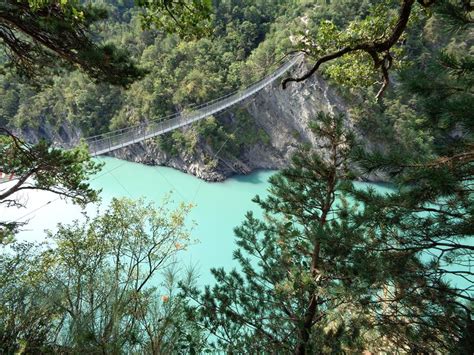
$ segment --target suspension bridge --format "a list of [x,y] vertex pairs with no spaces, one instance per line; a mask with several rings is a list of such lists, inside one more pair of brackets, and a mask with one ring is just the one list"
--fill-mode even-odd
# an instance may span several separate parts
[[271,74],[244,89],[205,103],[201,105],[192,107],[184,111],[167,116],[158,118],[139,125],[129,127],[104,134],[87,138],[90,154],[93,156],[101,155],[157,136],[187,125],[205,118],[224,110],[245,100],[265,88],[283,75],[295,65],[303,57],[300,55],[294,56]]

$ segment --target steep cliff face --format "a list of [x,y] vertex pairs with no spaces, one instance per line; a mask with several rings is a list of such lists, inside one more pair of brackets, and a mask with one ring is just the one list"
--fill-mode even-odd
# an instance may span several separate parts
[[[314,76],[303,83],[293,83],[284,91],[279,84],[268,88],[261,92],[250,106],[249,111],[258,126],[263,128],[270,138],[270,144],[273,154],[263,156],[255,162],[258,168],[266,168],[265,163],[271,168],[285,166],[300,143],[317,143],[318,137],[314,136],[309,128],[310,121],[321,111],[334,114],[348,111],[343,102],[322,78],[318,76]],[[306,69],[303,63],[293,75],[299,75]],[[251,161],[254,155],[251,149],[246,154]]]
[[[242,142],[231,150],[227,149],[230,142],[225,141],[214,147],[209,142],[209,138],[202,135],[196,135],[196,143],[192,151],[177,148],[173,154],[161,148],[156,139],[153,139],[110,153],[111,156],[148,165],[161,165],[171,167],[209,181],[221,181],[235,174],[247,174],[258,169],[279,169],[289,165],[292,154],[300,143],[314,143],[319,139],[310,132],[309,123],[320,111],[334,113],[347,111],[346,105],[321,77],[316,75],[302,83],[293,83],[284,91],[278,81],[263,90],[232,111],[220,114],[215,118],[224,126],[226,131],[236,136],[256,137]],[[57,126],[52,126],[47,120],[38,124],[36,128],[26,128],[19,133],[28,141],[35,142],[41,137],[66,148],[76,145],[81,137],[81,131],[66,121]],[[306,65],[302,62],[293,71],[292,75],[301,75],[306,69]],[[237,110],[244,111],[246,122],[242,125],[242,115],[236,114]],[[192,133],[193,126],[181,128],[183,132]]]
[[[315,143],[318,138],[313,135],[309,128],[309,122],[321,111],[332,113],[346,112],[347,108],[343,102],[321,77],[314,76],[305,82],[292,84],[284,91],[278,82],[263,90],[247,102],[243,104],[250,117],[250,127],[256,132],[264,132],[266,139],[242,145],[237,153],[231,154],[222,154],[222,146],[214,149],[207,143],[205,137],[200,137],[197,146],[193,153],[180,152],[177,156],[165,152],[153,141],[137,144],[115,152],[111,153],[114,157],[152,165],[163,165],[172,167],[210,181],[221,181],[235,174],[246,174],[257,169],[279,169],[288,165],[292,154],[300,143]],[[230,131],[237,135],[242,134],[238,119],[233,112],[218,116],[218,120]],[[294,71],[293,75],[299,75],[306,69],[305,64],[301,63]],[[209,165],[209,159],[214,162]],[[184,131],[192,129],[188,127]]]
[[15,131],[26,141],[32,143],[37,143],[41,138],[53,143],[53,145],[69,148],[75,146],[80,142],[82,135],[81,129],[75,126],[68,121],[64,121],[58,125],[53,125],[47,120],[43,119],[34,127],[26,127],[19,131]]

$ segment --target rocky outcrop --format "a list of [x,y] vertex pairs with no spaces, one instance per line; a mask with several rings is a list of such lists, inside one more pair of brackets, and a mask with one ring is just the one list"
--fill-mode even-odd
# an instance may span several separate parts
[[[261,91],[242,105],[245,109],[250,120],[245,128],[246,132],[242,132],[238,116],[232,112],[218,115],[217,119],[230,133],[251,135],[264,134],[265,140],[255,139],[250,143],[242,144],[231,154],[225,150],[225,143],[219,147],[211,147],[207,141],[207,137],[197,137],[196,145],[191,153],[185,150],[172,154],[161,149],[154,139],[132,145],[126,148],[112,152],[111,156],[148,165],[159,165],[171,167],[196,176],[208,181],[221,181],[235,174],[247,174],[258,169],[279,169],[287,166],[293,153],[301,143],[315,143],[319,139],[310,132],[309,122],[321,111],[332,113],[346,112],[347,108],[343,101],[327,83],[317,74],[304,82],[292,84],[284,91],[278,81]],[[39,123],[37,128],[27,128],[20,133],[29,141],[36,142],[41,137],[67,148],[77,144],[81,136],[81,131],[65,121],[58,127],[53,127],[47,121]],[[305,63],[301,62],[293,71],[292,75],[301,75],[306,69]],[[188,126],[181,129],[187,133],[194,128]]]
[[[264,131],[268,139],[242,146],[239,153],[232,156],[220,154],[219,150],[215,152],[201,136],[193,154],[181,153],[177,156],[167,154],[152,142],[140,143],[111,153],[114,157],[152,165],[163,165],[178,169],[209,181],[221,181],[234,174],[247,174],[257,169],[279,169],[288,165],[292,154],[300,143],[315,143],[318,138],[313,135],[309,128],[310,121],[321,111],[332,113],[346,112],[347,108],[332,88],[320,77],[316,75],[302,83],[293,83],[284,91],[279,83],[275,83],[261,91],[254,97],[244,104],[253,121],[252,125],[255,132]],[[233,113],[220,116],[219,121],[231,131],[238,130],[238,120]],[[293,75],[298,75],[306,70],[305,64],[301,63],[294,71]],[[214,164],[209,164],[210,157],[214,160]],[[193,128],[186,127],[185,131]]]
[[[316,143],[319,138],[312,134],[309,125],[319,112],[337,113],[346,112],[346,107],[343,102],[338,96],[320,76],[315,75],[303,83],[293,83],[285,91],[277,84],[262,91],[248,109],[257,124],[270,136],[270,145],[274,154],[266,155],[261,160],[255,161],[256,168],[269,166],[269,168],[279,168],[286,165],[297,147],[302,143]],[[253,160],[253,155],[260,156],[251,148],[247,153],[248,159]],[[294,74],[299,75],[306,69],[303,63]]]
[[52,125],[48,120],[43,120],[34,127],[26,127],[21,130],[16,130],[16,133],[20,135],[26,141],[32,143],[37,143],[41,138],[53,143],[53,145],[60,146],[67,148],[73,147],[79,143],[82,136],[82,133],[80,129],[67,121],[63,121],[59,126]]

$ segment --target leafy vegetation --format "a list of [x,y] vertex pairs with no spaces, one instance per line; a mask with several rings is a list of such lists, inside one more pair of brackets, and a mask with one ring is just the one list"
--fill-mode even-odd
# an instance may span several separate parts
[[[39,137],[43,134],[36,129],[46,124],[60,132],[62,126],[77,126],[85,137],[159,118],[195,104],[199,104],[219,97],[257,79],[274,67],[276,60],[285,53],[281,44],[278,53],[268,56],[268,50],[255,58],[259,61],[266,60],[257,66],[246,62],[255,49],[264,41],[275,19],[282,14],[286,6],[286,1],[261,1],[235,0],[216,3],[211,25],[212,34],[197,40],[184,34],[180,36],[157,30],[162,19],[159,14],[150,9],[151,19],[130,2],[95,2],[96,7],[103,7],[109,14],[108,19],[92,24],[91,28],[101,40],[127,50],[138,66],[149,72],[143,79],[130,84],[130,89],[124,90],[101,82],[95,83],[81,72],[76,71],[49,76],[47,85],[35,87],[19,80],[8,73],[0,77],[2,91],[9,97],[0,104],[0,122],[7,123],[12,130],[34,129]],[[170,143],[161,146],[181,146],[180,137],[171,135],[164,139]],[[232,131],[232,127],[224,129],[219,122],[213,131],[208,131],[208,137],[219,134],[218,130]],[[189,142],[193,139],[194,132],[183,132]],[[205,6],[205,2],[192,2],[199,6]],[[144,32],[143,27],[144,19],[147,25]],[[171,147],[168,152],[176,154]],[[245,140],[236,144],[244,144]]]
[[[367,144],[352,150],[351,162],[360,166],[364,173],[384,172],[397,184],[395,191],[385,195],[355,189],[351,184],[339,186],[341,203],[331,212],[337,222],[324,220],[324,203],[335,199],[323,194],[331,194],[330,181],[337,181],[337,174],[323,175],[342,168],[343,164],[330,160],[338,149],[326,149],[328,156],[321,162],[306,152],[297,154],[292,166],[272,179],[271,196],[266,200],[255,199],[265,212],[265,221],[260,221],[249,215],[236,233],[239,248],[234,255],[242,272],[213,269],[217,284],[200,293],[197,289],[184,289],[199,305],[189,311],[203,327],[217,337],[216,348],[230,352],[264,352],[325,353],[379,351],[470,353],[474,347],[466,335],[472,332],[473,274],[470,265],[473,259],[472,140],[472,55],[467,53],[471,31],[470,5],[451,2],[419,2],[422,7],[433,7],[435,13],[426,26],[457,34],[447,40],[445,35],[435,37],[436,43],[414,43],[412,55],[414,64],[406,61],[398,79],[400,85],[382,103],[356,108],[354,118],[369,131],[377,121],[382,144],[367,150]],[[378,98],[388,87],[388,69],[392,69],[392,55],[402,55],[396,47],[404,31],[398,32],[397,26],[420,30],[419,24],[410,23],[410,12],[415,1],[403,1],[399,12],[388,2],[372,8],[365,19],[347,23],[345,31],[340,33],[333,21],[324,21],[317,26],[317,32],[304,31],[303,48],[319,60],[305,76],[287,81],[302,81],[313,75],[322,63],[341,58],[325,67],[325,73],[344,85],[365,87],[376,81],[374,74],[381,70],[385,83],[377,94]],[[319,136],[337,140],[341,131],[326,129]],[[353,210],[345,201],[343,190],[361,205]],[[390,13],[398,14],[398,20],[391,22]],[[398,40],[388,46],[394,32]],[[342,278],[333,277],[342,267]],[[327,125],[327,118],[320,117],[318,121]],[[387,133],[393,140],[394,144],[387,143]],[[368,66],[367,61],[375,61],[375,67]]]
[[184,205],[172,211],[165,200],[160,207],[148,205],[142,201],[112,200],[106,212],[83,222],[77,221],[70,225],[60,225],[56,233],[50,235],[52,245],[15,244],[10,252],[3,252],[0,256],[0,352],[5,353],[51,353],[60,352],[83,353],[111,352],[172,353],[183,350],[198,351],[203,345],[201,333],[195,325],[187,322],[184,316],[184,301],[177,294],[177,282],[181,274],[184,282],[193,283],[193,274],[183,275],[175,265],[175,256],[186,248],[191,241],[189,231],[184,225],[190,207]]
[[[170,353],[216,351],[244,353],[356,353],[369,352],[473,354],[473,348],[473,201],[473,113],[472,2],[452,0],[352,1],[216,0],[211,21],[200,28],[210,2],[180,1],[138,2],[152,10],[144,13],[128,2],[94,3],[107,9],[110,20],[90,23],[76,11],[78,4],[66,2],[52,12],[80,22],[69,23],[72,33],[85,24],[116,46],[122,45],[148,74],[132,83],[126,75],[129,90],[110,86],[100,68],[95,83],[80,71],[51,73],[48,86],[34,87],[9,72],[1,77],[0,124],[16,128],[79,125],[85,134],[99,133],[156,118],[214,98],[245,85],[264,74],[291,47],[304,51],[316,61],[307,74],[286,83],[303,81],[318,71],[339,85],[351,107],[350,126],[347,117],[319,114],[312,128],[319,138],[317,147],[301,146],[291,165],[272,178],[269,197],[254,199],[264,212],[263,220],[249,213],[235,231],[238,248],[233,255],[240,265],[237,270],[212,269],[217,283],[202,289],[194,285],[192,275],[184,276],[177,291],[178,276],[173,257],[191,242],[185,223],[189,205],[170,212],[166,204],[157,208],[139,201],[115,200],[104,214],[68,226],[62,225],[52,237],[53,247],[14,243],[0,254],[0,344],[2,352],[143,353]],[[22,183],[0,193],[0,203],[18,204],[9,197],[21,188],[47,189],[85,203],[98,197],[85,180],[98,169],[82,147],[68,152],[54,149],[44,142],[32,146],[24,143],[6,131],[1,143],[0,166],[24,179],[35,177],[30,188]],[[244,110],[234,112],[242,132],[235,136],[235,127],[220,124],[218,118],[205,119],[186,131],[176,131],[153,142],[171,153],[192,155],[199,141],[225,154],[234,155],[245,145],[265,140],[265,133],[252,131],[252,122]],[[357,189],[350,180],[376,173],[393,182],[390,194]],[[17,2],[8,6],[25,6],[28,16],[56,2]],[[178,25],[179,36],[167,33],[176,23],[189,25],[189,32]],[[81,69],[86,72],[94,69],[94,62],[87,60]],[[10,236],[17,226],[5,221]],[[215,166],[214,157],[209,154],[208,165]],[[188,5],[194,5],[200,12],[189,11]],[[198,37],[212,28],[208,38]],[[163,279],[164,286],[153,283]]]
[[[143,75],[143,71],[137,68],[127,52],[111,44],[97,44],[88,32],[93,24],[106,18],[108,13],[104,8],[75,0],[58,1],[54,0],[11,0],[0,3],[0,36],[3,48],[9,59],[8,63],[13,65],[19,73],[31,77],[41,73],[43,67],[52,67],[58,58],[67,64],[78,67],[99,82],[104,81],[116,85],[126,86]],[[190,1],[186,0],[149,2],[137,0],[136,4],[147,10],[142,15],[143,22],[148,28],[155,24],[161,29],[182,34],[202,32],[210,13],[210,1]]]
[[[184,292],[198,305],[188,308],[189,316],[216,337],[215,350],[243,353],[269,353],[278,352],[302,354],[308,353],[371,352],[376,353],[391,349],[395,351],[435,353],[441,349],[448,352],[459,346],[470,323],[465,318],[466,307],[457,300],[456,289],[445,283],[433,269],[433,263],[424,261],[422,250],[412,246],[410,238],[428,229],[423,224],[434,223],[431,219],[422,219],[416,224],[404,210],[394,217],[387,207],[362,198],[366,192],[355,189],[350,181],[355,176],[350,173],[349,163],[354,161],[354,138],[344,127],[344,117],[321,114],[315,121],[314,131],[322,139],[319,146],[301,148],[295,155],[291,166],[271,178],[270,196],[263,200],[257,196],[254,200],[265,213],[261,221],[249,212],[240,227],[235,229],[238,248],[233,255],[241,269],[228,272],[221,268],[211,270],[217,282],[203,291],[182,285]],[[447,235],[450,224],[439,233]],[[398,199],[394,193],[387,200]],[[328,152],[326,158],[321,155],[321,151]],[[440,228],[439,221],[432,229]],[[399,238],[408,238],[403,243]]]
[[[25,202],[18,196],[18,192],[30,190],[43,190],[52,192],[64,198],[68,198],[74,202],[83,205],[98,200],[98,192],[92,189],[88,182],[90,176],[100,171],[101,164],[92,161],[86,146],[83,144],[69,151],[52,148],[50,143],[43,141],[35,145],[29,145],[13,135],[7,130],[0,128],[4,135],[0,136],[0,162],[1,172],[9,174],[12,179],[11,183],[0,188],[0,205],[7,207],[23,207]],[[0,245],[11,240],[14,233],[22,223],[0,220]]]

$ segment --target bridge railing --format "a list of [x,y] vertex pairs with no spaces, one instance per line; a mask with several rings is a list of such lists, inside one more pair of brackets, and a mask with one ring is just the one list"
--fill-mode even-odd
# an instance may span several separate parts
[[258,92],[281,76],[298,62],[301,56],[295,56],[274,72],[243,90],[229,94],[201,105],[192,106],[190,111],[180,112],[138,125],[114,131],[104,135],[91,137],[86,140],[88,142],[91,155],[95,156],[109,152],[162,134],[212,115],[236,104],[244,100]]

